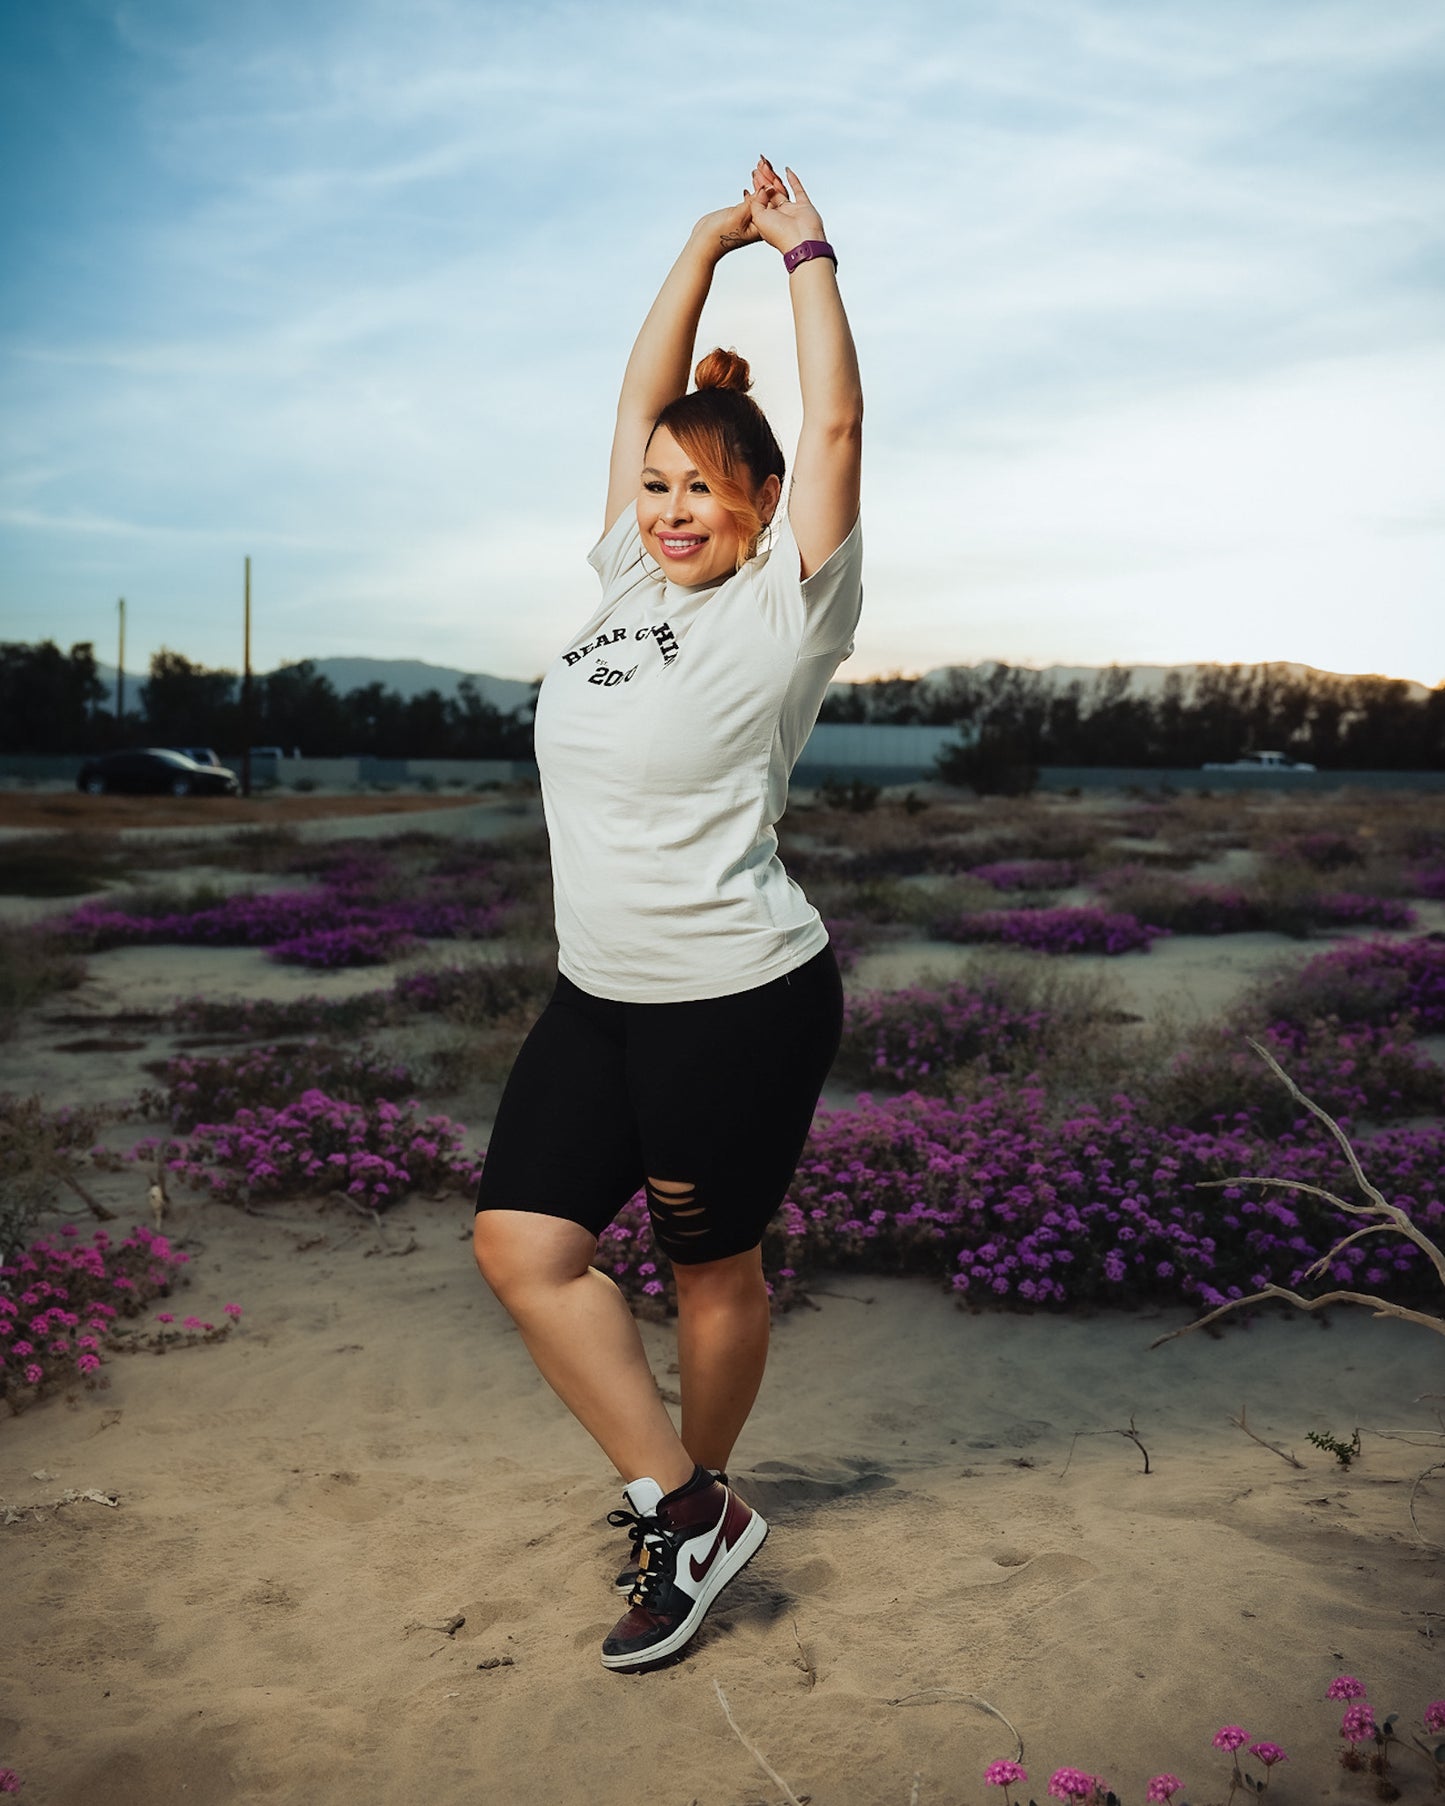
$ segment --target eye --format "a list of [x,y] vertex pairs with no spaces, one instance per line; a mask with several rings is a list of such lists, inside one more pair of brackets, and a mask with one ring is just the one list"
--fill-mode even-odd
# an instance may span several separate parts
[[645,481],[643,485],[644,490],[651,493],[666,493],[666,485],[659,481],[654,479]]
[[695,493],[705,494],[710,493],[709,488],[706,482],[699,479],[693,482],[690,486],[691,490]]

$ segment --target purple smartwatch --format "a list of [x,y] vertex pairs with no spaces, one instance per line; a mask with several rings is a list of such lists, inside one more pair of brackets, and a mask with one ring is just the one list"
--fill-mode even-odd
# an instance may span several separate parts
[[827,258],[832,260],[836,269],[838,261],[836,253],[830,244],[822,240],[809,240],[796,245],[783,255],[785,271],[790,275],[802,263],[819,258]]

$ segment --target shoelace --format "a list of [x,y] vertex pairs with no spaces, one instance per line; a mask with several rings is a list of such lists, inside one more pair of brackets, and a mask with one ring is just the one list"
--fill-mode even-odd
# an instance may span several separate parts
[[[630,1606],[646,1606],[653,1587],[661,1580],[662,1565],[657,1559],[667,1548],[666,1536],[656,1515],[640,1515],[619,1509],[609,1512],[607,1520],[610,1526],[628,1528],[632,1556],[639,1564],[638,1579],[627,1598]],[[644,1547],[648,1551],[645,1564],[640,1561]]]

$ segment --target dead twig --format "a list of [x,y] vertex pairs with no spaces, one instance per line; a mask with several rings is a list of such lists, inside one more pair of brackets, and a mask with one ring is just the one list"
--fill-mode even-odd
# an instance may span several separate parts
[[1257,1293],[1229,1301],[1201,1318],[1154,1340],[1148,1345],[1151,1350],[1180,1337],[1207,1326],[1232,1311],[1275,1297],[1305,1312],[1313,1312],[1338,1303],[1356,1304],[1369,1308],[1375,1317],[1394,1317],[1445,1334],[1445,1320],[1379,1298],[1373,1295],[1340,1289],[1309,1300],[1285,1287],[1268,1285]]
[[1445,1462],[1438,1462],[1428,1467],[1417,1476],[1412,1486],[1408,1503],[1408,1512],[1411,1524],[1419,1540],[1428,1547],[1437,1549],[1442,1546],[1425,1537],[1421,1531],[1415,1513],[1415,1500],[1421,1485],[1434,1473],[1445,1470]]
[[887,1700],[887,1704],[898,1707],[915,1704],[930,1704],[948,1700],[967,1704],[977,1707],[1000,1721],[1014,1737],[1016,1748],[1013,1760],[1022,1761],[1024,1749],[1023,1741],[1014,1725],[994,1706],[979,1695],[939,1687],[925,1689]]
[[789,1618],[798,1653],[794,1665],[799,1667],[807,1678],[810,1692],[816,1685],[818,1678],[816,1667],[803,1649],[795,1618]]
[[1292,1453],[1287,1452],[1277,1445],[1267,1441],[1250,1428],[1247,1423],[1246,1407],[1242,1405],[1238,1416],[1230,1420],[1249,1437],[1261,1446],[1273,1452],[1293,1468],[1303,1470],[1304,1466]]
[[1132,1416],[1128,1428],[1112,1428],[1096,1430],[1076,1430],[1072,1438],[1068,1457],[1058,1477],[1061,1481],[1066,1474],[1071,1463],[1075,1447],[1080,1437],[1117,1434],[1133,1442],[1139,1449],[1144,1459],[1143,1473],[1147,1476],[1151,1473],[1150,1457],[1136,1429]]
[[745,1734],[738,1725],[719,1683],[715,1679],[714,1688],[728,1723],[741,1743],[775,1785],[781,1788],[788,1806],[803,1806],[786,1781],[772,1767],[757,1746]]
[[114,1221],[117,1214],[101,1204],[80,1182],[70,1171],[62,1166],[56,1166],[55,1176],[80,1198],[94,1218],[101,1221]]

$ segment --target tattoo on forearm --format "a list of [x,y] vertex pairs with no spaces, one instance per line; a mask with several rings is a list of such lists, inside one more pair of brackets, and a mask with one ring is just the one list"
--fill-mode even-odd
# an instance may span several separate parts
[[722,248],[726,251],[739,247],[748,242],[746,236],[742,234],[729,232],[724,232],[719,235]]

